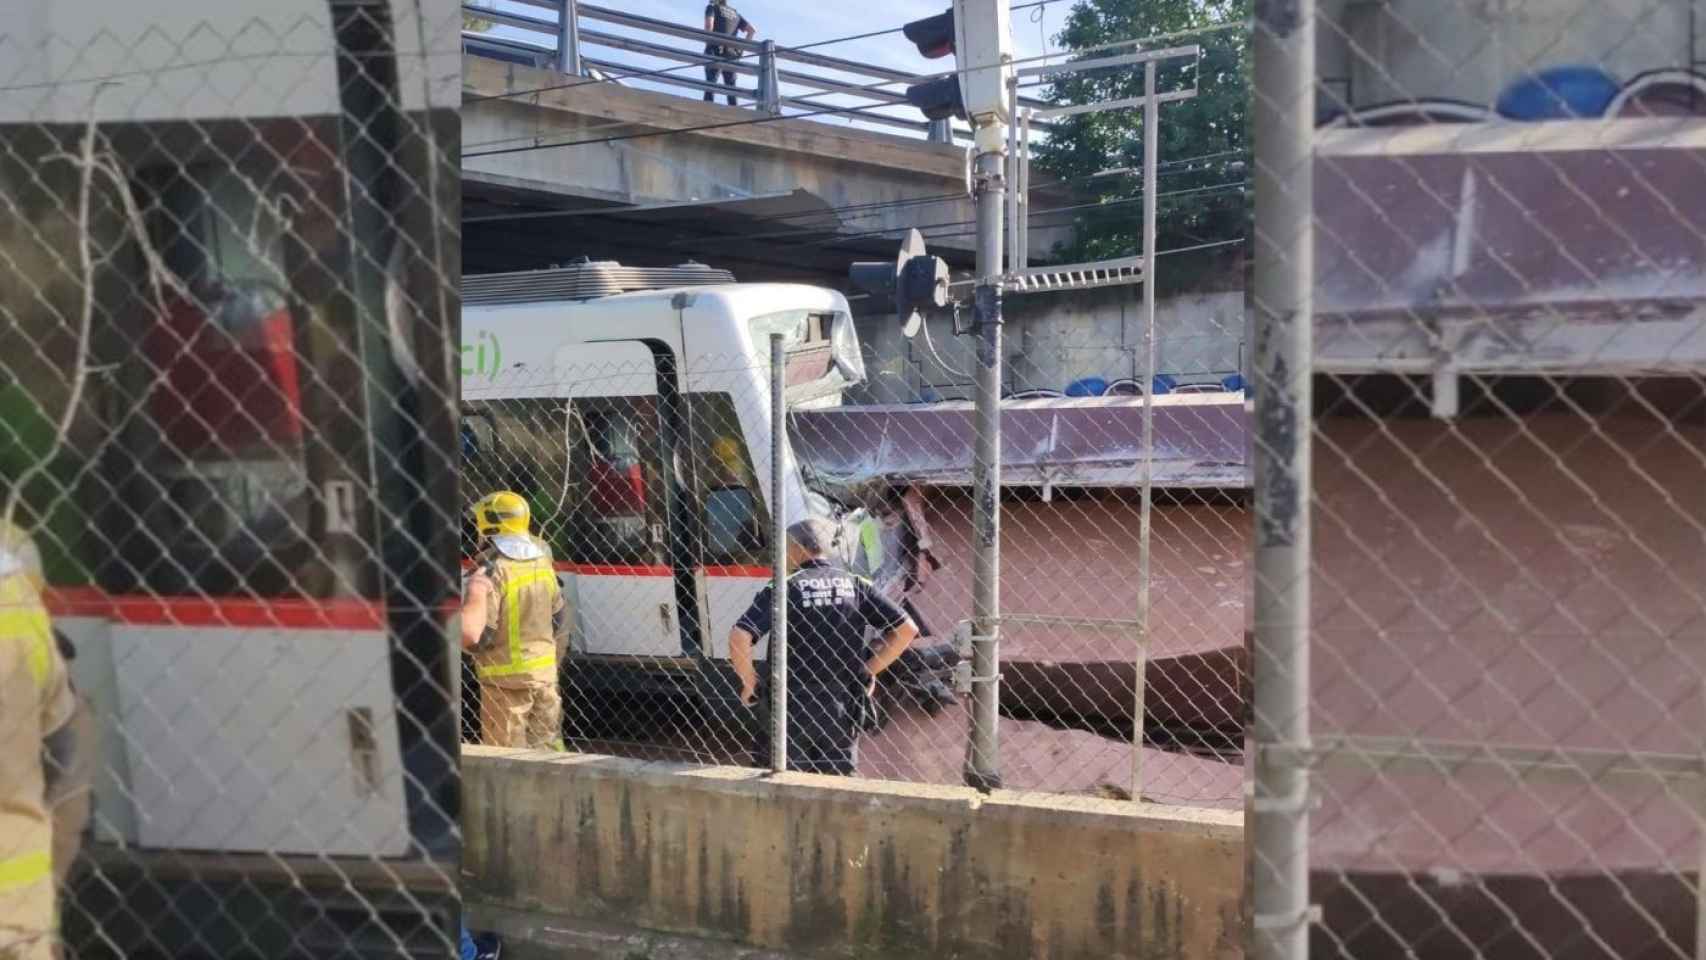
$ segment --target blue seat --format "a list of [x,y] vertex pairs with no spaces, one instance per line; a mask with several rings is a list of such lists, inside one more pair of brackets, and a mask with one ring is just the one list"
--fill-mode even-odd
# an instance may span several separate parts
[[1092,376],[1078,379],[1074,381],[1065,388],[1064,395],[1068,397],[1097,397],[1103,395],[1108,387],[1107,381],[1099,377]]
[[1509,84],[1497,100],[1496,111],[1508,119],[1528,121],[1597,117],[1602,115],[1621,89],[1621,84],[1607,72],[1595,66],[1557,66],[1523,76]]

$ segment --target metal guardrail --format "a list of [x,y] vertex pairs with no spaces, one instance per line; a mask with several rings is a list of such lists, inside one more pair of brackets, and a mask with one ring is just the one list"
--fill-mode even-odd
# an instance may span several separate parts
[[[952,143],[956,139],[970,140],[971,130],[943,121],[912,120],[876,112],[872,109],[907,104],[903,88],[931,77],[776,44],[774,40],[750,40],[709,32],[696,27],[571,0],[512,0],[513,4],[537,8],[547,15],[521,14],[465,2],[462,8],[467,17],[528,32],[539,39],[491,36],[479,31],[463,31],[464,52],[616,83],[626,79],[643,80],[698,93],[726,97],[776,116],[790,109],[810,112],[845,106],[859,110],[836,115],[921,134],[933,142]],[[679,69],[635,63],[635,56],[690,66],[713,67],[741,78],[734,87],[683,75]],[[738,58],[724,59],[703,53],[704,43],[740,51]],[[853,104],[825,102],[822,97],[851,97]],[[1021,98],[1022,105],[1046,107],[1044,102]],[[586,25],[590,23],[623,29],[625,34]],[[784,68],[784,64],[814,68],[814,72]],[[833,71],[842,77],[822,75],[819,70]],[[670,41],[693,41],[691,48]]]

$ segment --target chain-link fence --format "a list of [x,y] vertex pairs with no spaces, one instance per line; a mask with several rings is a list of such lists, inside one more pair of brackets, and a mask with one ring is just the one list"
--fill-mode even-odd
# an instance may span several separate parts
[[1701,957],[1701,741],[1706,506],[1701,497],[1706,209],[1699,199],[1706,152],[1699,2],[1525,4],[1390,3],[1269,4],[1257,21],[1257,319],[1256,783],[1252,843],[1259,957]]
[[[13,532],[0,539],[0,717],[0,956],[447,956],[455,950],[459,843],[454,653],[445,640],[443,604],[454,598],[457,509],[452,331],[459,276],[456,155],[459,22],[451,4],[330,3],[45,5],[0,27],[0,500]],[[48,735],[46,787],[35,767]]]
[[[463,498],[509,489],[529,500],[535,533],[551,546],[572,624],[560,675],[569,749],[680,761],[768,766],[773,688],[765,591],[773,581],[779,503],[785,525],[813,516],[833,521],[828,557],[902,610],[919,635],[867,693],[861,667],[879,656],[889,622],[877,614],[849,635],[820,626],[829,596],[800,597],[786,653],[790,727],[820,736],[790,736],[790,766],[811,762],[800,751],[831,750],[857,776],[930,783],[962,783],[970,735],[973,427],[969,378],[955,372],[960,345],[941,317],[929,344],[889,336],[892,317],[855,322],[838,294],[804,287],[710,287],[686,301],[669,291],[570,301],[514,292],[551,274],[481,278],[499,292],[487,306],[464,286]],[[1236,806],[1243,791],[1246,409],[1235,369],[1208,376],[1156,401],[1149,632],[1140,629],[1144,450],[1141,384],[1106,374],[1134,363],[1130,354],[1084,362],[1091,330],[1042,382],[1014,376],[1004,416],[1000,768],[1006,788],[1123,798],[1193,805]],[[785,439],[774,424],[768,334],[784,335]],[[472,657],[465,664],[464,738],[481,739],[480,680]],[[747,634],[756,640],[754,703],[744,704],[736,656]],[[1243,326],[1241,304],[1222,333],[1235,364]],[[1143,666],[1143,746],[1132,742],[1140,662]],[[471,527],[463,550],[472,567],[482,548]],[[773,484],[773,451],[782,449],[782,468]]]

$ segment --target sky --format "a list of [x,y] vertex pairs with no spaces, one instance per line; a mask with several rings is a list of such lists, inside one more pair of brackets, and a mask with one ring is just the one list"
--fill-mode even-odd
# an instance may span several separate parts
[[[737,9],[760,30],[757,39],[774,39],[779,46],[792,46],[891,28],[947,10],[946,0],[733,0]],[[918,73],[937,73],[949,68],[950,60],[925,60],[899,32],[813,49],[831,56]],[[1058,49],[1052,44],[1072,0],[1053,0],[1045,6],[1014,12],[1012,27],[1016,57],[1027,57]],[[699,28],[703,25],[704,0],[604,0],[601,6]],[[640,70],[670,66],[670,62],[600,46],[586,46],[583,55],[616,61]],[[531,4],[523,5],[504,0],[473,0],[503,11],[549,19],[551,14]],[[553,46],[554,39],[524,30],[498,26],[487,35]],[[583,18],[582,28],[617,34],[636,35],[622,27]],[[626,85],[694,96],[695,92],[681,87],[661,87],[643,80],[630,80]],[[641,34],[645,39],[684,49],[697,49],[692,41]],[[820,67],[784,63],[784,69],[824,75]],[[921,119],[915,110],[903,106],[888,112],[900,118]],[[683,67],[676,75],[702,81],[703,75],[698,67]],[[838,76],[840,80],[856,84],[873,82],[870,77]],[[824,96],[825,106],[851,102]],[[784,88],[784,92],[795,96],[809,91]],[[742,85],[751,86],[750,77]]]

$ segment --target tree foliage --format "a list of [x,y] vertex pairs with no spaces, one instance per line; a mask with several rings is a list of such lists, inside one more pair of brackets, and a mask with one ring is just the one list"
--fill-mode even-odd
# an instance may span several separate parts
[[[1196,98],[1159,107],[1157,250],[1164,253],[1247,237],[1251,69],[1249,29],[1252,0],[1077,0],[1056,40],[1063,48],[1080,51],[1118,41],[1185,33],[1206,27],[1233,26],[1156,41],[1156,48],[1194,43],[1201,47],[1200,60],[1178,59],[1159,65],[1156,88],[1163,92],[1196,84]],[[1033,173],[1032,184],[1055,179],[1074,194],[1074,204],[1092,204],[1074,212],[1075,241],[1055,254],[1072,261],[1132,255],[1142,250],[1142,109],[1128,109],[1064,118],[1037,151],[1039,174]],[[1044,99],[1060,105],[1142,96],[1144,69],[1127,67],[1059,78],[1044,94]],[[1216,253],[1238,255],[1239,247],[1216,248]],[[1128,169],[1130,173],[1093,176],[1103,171]]]
[[[465,11],[462,14],[462,30],[470,32],[489,32],[494,25],[491,20],[472,15]],[[482,3],[478,0],[474,0],[472,5],[482,7],[491,8],[492,3]]]

